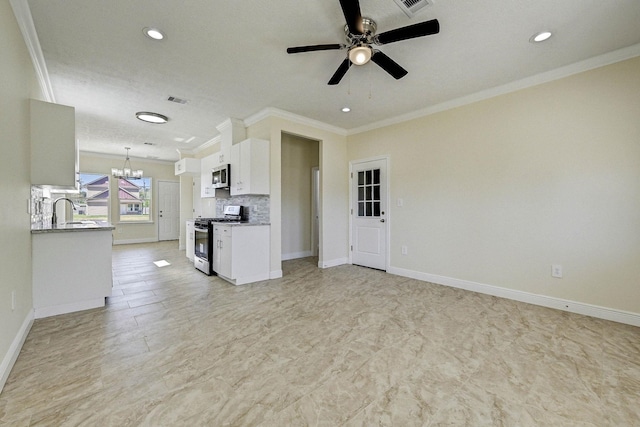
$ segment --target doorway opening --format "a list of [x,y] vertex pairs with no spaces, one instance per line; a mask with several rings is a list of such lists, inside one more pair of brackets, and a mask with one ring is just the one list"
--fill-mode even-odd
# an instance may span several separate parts
[[286,260],[318,256],[320,239],[319,234],[320,178],[319,160],[320,146],[319,141],[283,132],[281,136],[281,218],[282,222],[281,259]]

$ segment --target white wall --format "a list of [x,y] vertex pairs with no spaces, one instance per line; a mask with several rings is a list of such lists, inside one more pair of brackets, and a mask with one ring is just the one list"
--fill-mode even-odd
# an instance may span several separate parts
[[[352,160],[389,154],[391,168],[390,247],[392,268],[405,273],[424,273],[640,314],[640,57],[559,80],[430,116],[348,137],[348,158]],[[562,264],[564,272],[563,279],[551,278],[551,264]],[[400,255],[400,245],[408,245],[408,255]],[[404,207],[396,207],[397,198],[403,198]]]
[[311,219],[312,183],[311,169],[319,165],[319,142],[292,135],[284,134],[281,139],[282,173],[282,224],[282,260],[311,256],[311,241],[312,223]]
[[[117,194],[117,180],[111,180],[110,222],[116,227],[114,231],[114,244],[146,242],[154,242],[158,240],[158,180],[180,182],[180,178],[175,176],[174,164],[169,162],[149,161],[133,157],[131,161],[135,169],[143,169],[145,177],[152,177],[152,222],[143,224],[135,223],[119,223],[119,205],[113,202],[113,195]],[[100,155],[92,153],[80,152],[80,171],[87,173],[98,173],[110,175],[112,167],[119,167],[124,160],[124,154],[122,157],[116,156]]]
[[[42,95],[36,87],[34,70],[27,50],[8,1],[2,0],[0,4],[0,51],[2,55],[0,63],[0,144],[3,160],[0,170],[0,259],[0,391],[3,386],[21,347],[22,341],[29,329],[33,318],[31,278],[31,250],[30,217],[27,211],[27,202],[30,197],[30,177],[29,98],[42,99]],[[15,309],[12,309],[12,292],[15,292]]]

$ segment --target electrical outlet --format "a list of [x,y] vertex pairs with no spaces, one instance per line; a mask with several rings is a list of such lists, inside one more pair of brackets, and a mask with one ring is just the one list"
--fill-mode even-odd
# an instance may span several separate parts
[[16,293],[14,289],[11,294],[11,310],[14,311],[16,306]]
[[562,278],[563,276],[562,269],[562,265],[559,265],[555,264],[557,265],[552,265],[552,274],[551,272],[552,277],[558,278]]
[[403,200],[402,198],[398,198],[397,201],[397,205],[398,207],[402,207],[403,205]]
[[408,251],[408,249],[406,245],[402,245],[401,248],[401,254],[403,255],[407,255]]

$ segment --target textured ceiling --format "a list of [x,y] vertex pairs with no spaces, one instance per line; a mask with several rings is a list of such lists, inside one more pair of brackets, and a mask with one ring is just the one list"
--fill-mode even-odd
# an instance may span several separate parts
[[[177,160],[177,149],[192,150],[219,134],[215,127],[230,117],[244,119],[270,106],[349,130],[422,109],[640,43],[640,0],[539,0],[534,2],[511,0],[436,0],[409,19],[392,0],[360,0],[362,15],[376,20],[380,32],[436,18],[441,24],[441,34],[380,46],[381,50],[410,72],[398,82],[373,63],[351,68],[339,86],[327,86],[327,82],[343,59],[346,51],[326,51],[287,55],[287,46],[344,42],[344,19],[338,0],[313,1],[275,0],[268,1],[154,0],[28,0],[57,103],[75,106],[80,150],[123,155],[125,146],[132,147],[131,156]],[[145,124],[134,117],[135,111],[154,111],[171,117],[166,125]],[[142,35],[143,27],[158,27],[168,36],[158,43]],[[533,44],[528,41],[534,33],[549,28],[555,35],[545,43]],[[166,101],[169,95],[189,100],[183,105]],[[346,115],[339,110],[346,104],[353,110]],[[189,144],[177,141],[193,138]]]

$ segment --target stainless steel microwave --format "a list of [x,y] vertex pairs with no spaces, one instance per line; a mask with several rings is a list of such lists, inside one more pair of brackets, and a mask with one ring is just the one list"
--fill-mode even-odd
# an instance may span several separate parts
[[226,164],[212,169],[212,188],[228,188],[230,185],[230,164]]

